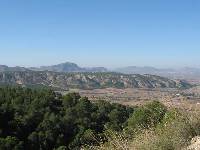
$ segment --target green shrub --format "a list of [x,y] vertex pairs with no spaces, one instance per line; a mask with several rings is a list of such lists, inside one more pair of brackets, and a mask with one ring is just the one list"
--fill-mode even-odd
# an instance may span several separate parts
[[142,107],[141,107],[134,111],[133,115],[128,119],[128,128],[133,129],[140,127],[138,128],[149,128],[153,126],[155,126],[159,123],[160,123],[164,116],[167,110],[165,106],[159,102],[157,101],[153,101],[153,102]]
[[20,142],[17,138],[9,136],[5,138],[0,138],[0,150],[12,150],[10,149],[15,150],[21,150],[23,147],[23,142]]
[[199,118],[198,116],[194,117],[194,115],[187,114],[183,112],[181,112],[175,109],[176,110],[171,110],[167,112],[163,118],[163,119],[160,124],[154,128],[153,128],[146,130],[141,131],[138,135],[134,138],[133,143],[130,147],[133,147],[137,149],[146,150],[150,149],[155,150],[177,150],[182,149],[186,147],[190,144],[191,139],[199,134],[199,128],[198,128],[200,124]]

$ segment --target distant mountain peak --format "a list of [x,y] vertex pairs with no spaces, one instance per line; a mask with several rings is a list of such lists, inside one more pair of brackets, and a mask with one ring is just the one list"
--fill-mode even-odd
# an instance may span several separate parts
[[81,67],[76,64],[76,63],[69,62],[65,62],[63,63],[62,63],[50,66],[42,66],[38,68],[30,68],[31,70],[38,71],[47,71],[62,72],[107,72],[107,69],[103,67]]

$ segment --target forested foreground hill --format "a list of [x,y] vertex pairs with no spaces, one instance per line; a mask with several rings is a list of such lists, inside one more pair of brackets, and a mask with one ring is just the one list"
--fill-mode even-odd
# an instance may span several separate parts
[[154,101],[143,106],[137,107],[129,107],[118,104],[114,104],[104,101],[100,101],[93,103],[89,101],[86,97],[81,97],[76,93],[72,93],[62,96],[50,90],[44,89],[36,90],[18,87],[14,88],[9,87],[0,88],[0,150],[78,150],[82,149],[87,150],[125,150],[147,150],[151,149],[160,150],[173,150],[182,149],[188,147],[192,138],[200,136],[200,121],[199,112],[192,114],[186,113],[176,109],[167,109],[164,105],[157,101]]
[[109,88],[111,87],[114,88],[187,88],[192,86],[188,83],[184,81],[178,80],[171,80],[167,78],[162,77],[153,75],[137,75],[139,74],[128,75],[117,73],[63,73],[43,71],[44,72],[28,71],[18,71],[16,72],[0,72],[0,84],[13,84],[26,85],[24,86],[31,85],[40,85],[57,88],[64,89],[72,88],[85,89]]
[[100,138],[105,142],[105,137],[103,133],[105,129],[111,129],[117,131],[121,131],[126,124],[126,121],[135,109],[117,104],[111,104],[104,101],[100,101],[96,103],[92,103],[85,97],[80,97],[78,93],[73,93],[63,96],[57,94],[50,90],[34,90],[22,88],[12,88],[6,87],[4,88],[0,88],[0,150],[50,150],[57,149],[61,150],[68,149],[80,149],[81,145],[92,144],[97,144],[93,136],[100,140]]

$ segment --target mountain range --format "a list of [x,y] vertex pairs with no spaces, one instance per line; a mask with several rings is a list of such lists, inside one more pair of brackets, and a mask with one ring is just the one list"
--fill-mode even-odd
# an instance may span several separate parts
[[35,67],[28,68],[29,70],[38,71],[46,71],[61,72],[107,72],[108,70],[106,68],[102,67],[91,67],[85,68],[87,67],[81,67],[74,63],[68,62],[64,62],[66,63],[56,64],[58,65],[46,66],[42,66],[38,68],[33,68]]
[[147,67],[149,66],[143,67],[131,66],[127,67],[112,69],[108,69],[104,67],[81,67],[74,63],[68,62],[50,66],[32,67],[27,68],[23,67],[18,67],[20,66],[14,67],[9,67],[4,65],[0,65],[0,72],[9,71],[44,71],[63,72],[65,73],[70,72],[115,72],[127,74],[150,74],[155,75],[162,76],[174,79],[200,79],[200,68],[192,68],[188,67],[176,69],[160,69],[152,67]]
[[14,67],[9,67],[5,65],[0,65],[0,72],[11,71],[45,71],[62,72],[107,72],[108,70],[106,68],[102,67],[81,67],[74,63],[66,62],[67,63],[56,64],[58,65],[47,66],[35,67],[31,67],[27,68],[18,66]]
[[13,71],[26,71],[29,69],[22,67],[17,66],[15,67],[9,67],[5,65],[0,65],[0,72]]
[[195,68],[187,67],[174,69],[170,68],[164,69],[160,69],[152,67],[142,67],[131,66],[127,67],[119,68],[113,70],[113,71],[121,73],[130,74],[151,74],[161,76],[167,77],[173,79],[178,79],[195,80],[200,80],[200,68]]
[[0,85],[5,85],[3,84],[9,85],[36,86],[44,86],[67,90],[68,89],[72,88],[79,89],[88,89],[111,88],[165,88],[188,88],[192,86],[188,83],[184,81],[180,80],[173,80],[166,78],[158,76],[152,75],[148,75],[130,74],[132,75],[117,73],[110,72],[106,73],[107,72],[101,73],[80,73],[76,72],[72,73],[63,73],[48,71],[16,71],[12,72],[0,72]]

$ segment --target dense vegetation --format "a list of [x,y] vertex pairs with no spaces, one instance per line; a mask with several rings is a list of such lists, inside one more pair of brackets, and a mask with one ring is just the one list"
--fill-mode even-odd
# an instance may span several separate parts
[[64,96],[47,89],[39,89],[41,90],[23,88],[17,87],[13,88],[9,87],[0,88],[0,150],[21,150],[25,149],[32,150],[70,149],[79,149],[83,145],[94,145],[98,144],[93,137],[105,141],[106,139],[103,133],[106,130],[111,129],[115,131],[121,131],[126,124],[126,121],[133,112],[133,108],[129,108],[118,104],[113,104],[103,101],[92,103],[85,97],[81,97],[76,93],[71,93]]
[[154,101],[143,106],[134,108],[125,106],[118,104],[114,104],[104,101],[98,101],[94,103],[90,102],[86,97],[80,97],[80,95],[76,93],[70,93],[63,96],[48,89],[32,89],[17,87],[0,87],[0,150],[21,150],[25,149],[32,150],[50,150],[87,149],[122,150],[127,150],[131,149],[142,150],[171,150],[182,149],[189,145],[192,138],[200,135],[200,120],[199,113],[190,115],[176,109],[167,109],[164,105],[157,101]]

